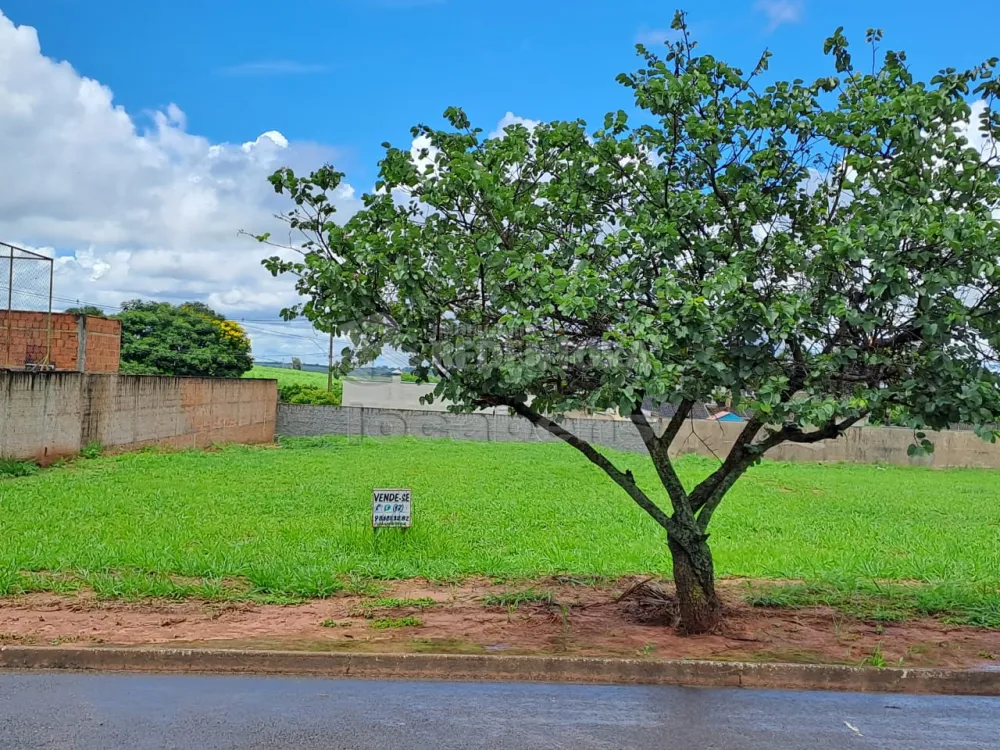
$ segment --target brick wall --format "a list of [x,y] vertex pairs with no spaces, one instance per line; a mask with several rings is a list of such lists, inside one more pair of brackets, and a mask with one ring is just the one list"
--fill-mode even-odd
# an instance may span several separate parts
[[112,450],[128,450],[151,444],[183,448],[207,447],[215,443],[265,443],[273,441],[277,395],[276,380],[221,379],[56,372],[32,373],[0,372],[0,458],[34,459],[46,464],[61,456],[74,455],[93,440]]
[[121,326],[119,321],[94,317],[57,313],[0,310],[0,368],[17,370],[24,369],[29,365],[51,364],[58,371],[117,372],[119,367]]
[[84,371],[95,373],[117,373],[119,369],[120,359],[121,324],[118,320],[100,318],[87,316],[85,322],[85,366]]

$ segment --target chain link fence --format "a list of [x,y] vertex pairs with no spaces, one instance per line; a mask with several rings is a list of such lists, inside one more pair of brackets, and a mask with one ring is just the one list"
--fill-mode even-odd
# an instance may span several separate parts
[[52,297],[54,262],[52,258],[5,243],[0,242],[0,369],[29,370],[51,369],[52,338]]

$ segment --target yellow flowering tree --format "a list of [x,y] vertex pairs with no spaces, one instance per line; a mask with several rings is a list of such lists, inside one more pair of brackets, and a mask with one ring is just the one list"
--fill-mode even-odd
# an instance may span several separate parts
[[242,326],[220,315],[203,303],[185,303],[177,306],[162,302],[135,300],[123,303],[123,311],[116,316],[122,323],[121,369],[122,373],[217,377],[238,377],[252,367],[251,342]]

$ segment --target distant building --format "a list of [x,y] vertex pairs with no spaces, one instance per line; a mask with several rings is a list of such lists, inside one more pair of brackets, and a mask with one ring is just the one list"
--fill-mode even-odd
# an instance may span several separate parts
[[[715,404],[707,404],[697,401],[692,407],[691,411],[687,418],[694,419],[734,422],[744,422],[752,415],[748,412],[743,410],[730,411]],[[674,404],[663,402],[656,404],[648,397],[642,402],[642,410],[652,417],[667,420],[671,419],[676,413],[678,407]]]
[[709,416],[707,419],[722,422],[742,422],[746,421],[743,417],[738,414],[723,410],[715,413]]

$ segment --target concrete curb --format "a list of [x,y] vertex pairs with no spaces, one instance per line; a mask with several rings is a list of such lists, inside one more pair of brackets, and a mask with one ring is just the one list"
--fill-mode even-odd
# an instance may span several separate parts
[[302,652],[170,649],[83,648],[0,646],[0,670],[51,670],[280,675],[380,679],[428,679],[462,681],[519,681],[666,685],[931,694],[1000,696],[1000,671],[941,669],[866,668],[834,665],[774,664],[675,660],[651,660],[524,656],[427,654],[358,654]]

